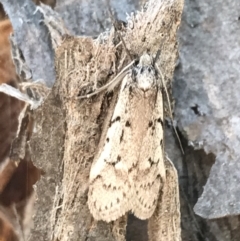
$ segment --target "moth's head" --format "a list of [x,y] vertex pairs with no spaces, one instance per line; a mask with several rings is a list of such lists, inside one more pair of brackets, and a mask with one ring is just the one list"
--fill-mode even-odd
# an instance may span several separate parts
[[152,56],[151,56],[147,53],[145,53],[140,57],[138,66],[140,67],[143,66],[152,66],[153,64],[153,60]]
[[149,54],[145,53],[140,58],[139,63],[135,69],[135,74],[136,82],[138,86],[138,88],[144,91],[145,92],[152,88],[156,86],[156,71],[153,65],[153,59]]

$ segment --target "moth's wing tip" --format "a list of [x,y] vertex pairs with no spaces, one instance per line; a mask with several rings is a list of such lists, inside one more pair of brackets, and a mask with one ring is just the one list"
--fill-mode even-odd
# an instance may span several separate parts
[[94,208],[89,207],[90,211],[90,212],[95,220],[100,221],[104,221],[108,223],[114,221],[115,221],[125,215],[129,210],[124,210],[126,209],[114,211],[110,210],[106,210],[105,212],[100,212]]
[[[99,203],[100,200],[91,196],[89,196],[88,201],[88,206],[91,213],[95,220],[100,220],[110,223],[108,222],[114,221],[126,214],[130,209],[129,200],[128,198],[124,199],[124,198],[121,199],[119,203],[118,203],[110,197],[103,200]],[[113,203],[110,206],[109,203]]]
[[[137,185],[136,188],[137,191],[134,199],[134,203],[132,207],[132,211],[134,215],[138,218],[142,220],[149,219],[153,214],[156,208],[160,198],[160,190],[161,190],[163,186],[162,179],[158,179],[154,178],[153,180],[155,180],[151,187],[146,191],[143,187],[146,187],[146,185],[140,186],[142,185]],[[151,180],[151,178],[147,177],[143,180]]]
[[151,217],[153,214],[156,208],[156,206],[153,207],[149,210],[144,210],[138,209],[132,210],[132,212],[134,215],[135,216],[139,219],[141,220],[145,220],[151,218]]

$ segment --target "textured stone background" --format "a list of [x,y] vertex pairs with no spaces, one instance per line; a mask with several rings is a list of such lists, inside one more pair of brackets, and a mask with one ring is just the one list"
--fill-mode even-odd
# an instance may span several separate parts
[[240,154],[239,142],[240,134],[240,116],[239,112],[240,104],[239,100],[240,84],[240,74],[239,70],[240,50],[240,43],[239,39],[240,29],[240,5],[238,1],[207,1],[189,1],[187,0],[183,17],[182,25],[179,33],[180,39],[180,51],[179,64],[176,72],[174,84],[174,96],[176,100],[176,119],[178,122],[178,126],[187,139],[197,148],[203,148],[206,153],[213,153],[216,157],[216,161],[212,168],[207,182],[201,197],[198,201],[194,209],[195,212],[205,218],[217,218],[226,216],[239,214],[240,210],[240,164],[239,160]]

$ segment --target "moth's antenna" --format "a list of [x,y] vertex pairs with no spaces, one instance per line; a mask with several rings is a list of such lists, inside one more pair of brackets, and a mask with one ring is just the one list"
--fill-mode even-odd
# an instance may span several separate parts
[[156,54],[155,58],[153,60],[153,65],[154,67],[156,63],[158,58],[159,58],[159,57],[161,53],[160,49],[159,49]]
[[106,0],[106,3],[110,17],[115,30],[123,45],[126,52],[129,57],[130,57],[131,61],[135,60],[134,59],[131,55],[129,51],[126,46],[125,42],[121,34],[119,33],[115,18],[114,17],[114,16],[111,10],[110,4],[110,0]]
[[[168,91],[165,84],[164,77],[161,70],[158,66],[157,64],[155,65],[157,69],[161,76],[163,87],[167,97],[168,106],[170,114],[170,118],[172,123],[172,126],[179,143],[180,148],[183,154],[184,154],[184,152],[182,144],[180,138],[174,125],[173,119],[172,110],[170,102],[170,100],[169,96]],[[156,57],[158,55],[159,58],[158,52],[161,52],[159,51],[158,50]],[[155,58],[154,60],[155,62],[157,58]]]
[[108,83],[102,87],[101,87],[94,92],[86,95],[80,96],[79,96],[75,99],[82,99],[89,98],[105,90],[106,89],[108,89],[108,91],[111,91],[124,77],[128,72],[130,68],[135,62],[135,60],[133,60],[130,64],[125,67],[119,72],[115,78]]

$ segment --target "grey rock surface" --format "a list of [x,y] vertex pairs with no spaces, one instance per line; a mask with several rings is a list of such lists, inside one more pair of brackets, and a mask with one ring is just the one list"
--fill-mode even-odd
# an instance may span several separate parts
[[48,31],[46,27],[43,22],[43,18],[42,14],[38,11],[36,5],[30,0],[20,0],[16,1],[12,0],[2,0],[1,2],[12,23],[14,31],[14,39],[23,56],[24,56],[24,60],[20,59],[14,61],[20,61],[19,65],[23,65],[24,61],[30,70],[30,78],[35,81],[43,80],[49,88],[52,86],[55,80],[54,59],[54,53],[52,48],[50,39]]
[[[106,30],[107,28],[111,27],[111,20],[108,12],[107,1],[99,1],[91,0],[87,1],[83,0],[78,1],[70,0],[61,0],[57,1],[56,10],[62,17],[67,27],[73,35],[99,36],[97,35]],[[139,8],[140,0],[123,0],[119,1],[113,0],[109,2],[110,6],[115,15],[116,18],[123,21],[126,21],[127,12],[129,14],[133,11]]]
[[197,214],[205,218],[218,218],[231,215],[236,215],[240,213],[240,161],[239,163],[240,153],[239,143],[240,137],[240,116],[239,112],[240,104],[239,100],[240,86],[240,73],[239,69],[240,49],[240,44],[239,40],[240,32],[240,21],[238,20],[240,12],[240,5],[238,1],[233,1],[229,0],[223,1],[219,0],[215,1],[208,0],[200,1],[194,1],[186,0],[182,22],[179,35],[180,39],[180,60],[175,75],[175,80],[173,85],[174,95],[176,102],[175,116],[181,131],[191,144],[197,149],[203,148],[206,153],[213,153],[216,157],[216,161],[212,168],[207,182],[204,188],[202,196],[198,201],[194,209]]

